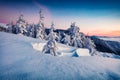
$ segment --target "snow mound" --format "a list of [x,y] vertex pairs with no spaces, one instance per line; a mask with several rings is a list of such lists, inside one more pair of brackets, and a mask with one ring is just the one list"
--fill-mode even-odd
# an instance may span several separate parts
[[76,50],[76,53],[80,56],[90,56],[89,50],[87,49],[85,49],[81,48],[83,49],[79,48]]
[[[67,56],[71,57],[69,56],[74,57],[72,56],[77,55],[77,57],[80,56],[90,56],[89,50],[87,49],[81,48],[77,48],[77,49],[73,47],[71,47],[61,44],[58,43],[57,48],[57,56]],[[38,51],[42,52],[42,50],[44,46],[46,43],[46,42],[42,43],[32,43],[33,49],[34,49]]]
[[33,47],[33,49],[40,51],[42,51],[43,48],[46,43],[31,43]]

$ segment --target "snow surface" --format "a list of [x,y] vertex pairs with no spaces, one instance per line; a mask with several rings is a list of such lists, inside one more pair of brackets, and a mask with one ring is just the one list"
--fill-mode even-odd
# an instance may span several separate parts
[[[27,37],[20,35],[10,34],[2,32],[0,32],[0,80],[120,80],[120,59],[108,58],[100,57],[96,56],[74,57],[67,57],[69,56],[60,57],[49,55],[45,55],[40,53],[39,49],[37,50],[33,48],[33,45],[40,45],[42,46],[45,42],[46,41],[41,41],[37,39],[32,39],[34,38]],[[66,52],[65,51],[69,53],[70,47],[62,48],[62,44],[58,44],[58,46],[61,46],[61,53],[62,51]],[[41,44],[36,44],[36,43],[40,43]],[[42,49],[41,47],[40,50]]]

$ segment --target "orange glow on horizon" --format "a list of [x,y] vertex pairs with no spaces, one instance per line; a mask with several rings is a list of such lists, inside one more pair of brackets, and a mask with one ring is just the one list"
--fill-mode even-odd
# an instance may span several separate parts
[[95,35],[100,36],[110,36],[108,37],[116,36],[120,36],[120,30],[115,30],[117,31],[105,31],[107,32],[103,31],[97,31],[89,33],[84,33],[87,35],[91,36]]

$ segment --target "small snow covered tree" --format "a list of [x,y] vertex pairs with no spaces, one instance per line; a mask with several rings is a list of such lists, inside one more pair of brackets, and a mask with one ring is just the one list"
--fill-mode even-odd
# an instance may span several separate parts
[[83,42],[84,48],[90,49],[89,50],[91,55],[96,55],[94,54],[96,50],[95,49],[95,45],[93,41],[88,37],[86,37],[86,39],[85,37]]
[[20,25],[19,27],[18,22],[15,27],[15,33],[18,34],[20,33]]
[[35,34],[36,36],[35,31],[35,25],[33,23],[30,28],[30,36],[34,38],[35,38]]
[[36,38],[38,38],[42,40],[44,39],[46,34],[45,35],[45,31],[44,24],[40,22],[36,27],[36,31],[37,35],[36,33]]
[[27,23],[26,26],[27,33],[25,34],[28,36],[30,36],[31,29],[31,25]]
[[64,38],[60,41],[64,44],[69,45],[71,44],[71,41],[70,36],[64,33]]
[[75,25],[75,22],[74,22],[72,23],[71,24],[71,25],[69,29],[68,30],[70,35],[74,35],[75,33],[79,33],[80,29],[80,28]]
[[89,49],[89,50],[92,56],[93,54],[94,56],[95,51],[95,47],[94,43],[90,38],[85,36],[84,34],[79,31],[80,30],[79,27],[75,26],[75,23],[72,23],[70,28],[68,29],[69,33],[68,34],[70,35],[71,39],[70,38],[71,42],[70,41],[71,44],[69,45],[74,46],[80,48],[85,48]]
[[79,27],[75,26],[75,22],[73,23],[72,23],[70,28],[68,29],[70,37],[71,37],[71,41],[70,45],[73,46],[82,48],[83,46],[82,45],[81,36],[79,30],[80,30]]
[[13,29],[13,22],[9,22],[11,23],[6,25],[8,26],[7,31],[8,33],[12,33]]
[[82,48],[83,46],[82,47],[82,42],[81,38],[80,33],[74,33],[76,34],[72,35],[71,44],[76,47]]
[[49,39],[47,43],[43,48],[42,53],[49,53],[55,56],[56,56],[56,50],[57,48],[55,39],[56,37],[54,31],[53,33],[54,27],[53,28],[54,24],[52,23],[49,35]]
[[16,33],[18,34],[19,33],[25,35],[26,35],[27,32],[26,27],[26,23],[23,17],[25,16],[21,15],[20,16],[16,24]]
[[[50,38],[54,38],[57,42],[59,39],[59,35],[58,37],[57,33],[53,32],[55,31],[54,25],[55,26],[53,22],[52,21],[51,28],[49,30],[49,35],[48,33],[47,40],[49,40]],[[51,36],[51,31],[53,34],[52,35],[54,36]]]
[[36,38],[43,39],[41,40],[46,39],[45,27],[44,26],[43,20],[44,18],[42,14],[42,10],[40,10],[39,13],[40,17],[39,15],[40,18],[39,19],[38,25],[36,27]]
[[60,43],[61,43],[62,37],[60,30],[57,34],[57,38],[56,41]]
[[27,26],[21,26],[20,29],[20,33],[24,35],[26,35],[27,32],[26,27]]
[[42,51],[42,53],[49,53],[55,56],[56,56],[56,44],[55,40],[49,40],[45,46],[44,47]]

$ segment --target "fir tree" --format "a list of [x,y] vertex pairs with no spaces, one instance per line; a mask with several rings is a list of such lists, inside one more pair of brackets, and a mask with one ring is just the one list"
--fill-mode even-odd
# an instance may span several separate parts
[[64,37],[61,41],[62,43],[67,45],[71,45],[71,41],[70,36],[64,33]]
[[18,21],[17,19],[16,28],[16,32],[17,34],[20,33],[24,35],[26,35],[27,32],[26,27],[26,23],[24,19],[24,16],[21,14],[19,17]]
[[44,26],[43,20],[44,18],[42,14],[42,10],[40,9],[39,15],[40,15],[39,21],[37,26],[36,27],[36,38],[43,39],[41,40],[46,39],[45,27]]
[[55,39],[56,37],[54,31],[53,33],[54,28],[54,24],[52,23],[50,30],[49,37],[49,39],[47,43],[43,48],[42,52],[45,53],[49,53],[55,56],[57,55],[56,50],[57,48]]
[[8,28],[6,29],[8,33],[13,33],[13,22],[9,22],[11,23],[7,24]]

